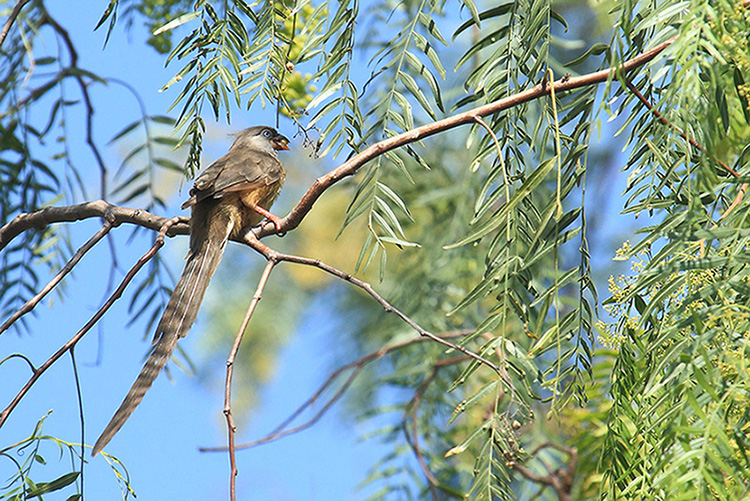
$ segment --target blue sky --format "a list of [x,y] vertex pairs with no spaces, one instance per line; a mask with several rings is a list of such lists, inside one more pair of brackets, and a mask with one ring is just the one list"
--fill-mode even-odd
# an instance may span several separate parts
[[[226,440],[222,388],[208,389],[177,369],[172,381],[161,375],[138,409],[106,449],[126,464],[139,499],[226,499],[228,490],[228,460],[226,454],[197,452],[199,446],[222,445]],[[356,489],[371,465],[386,453],[385,449],[357,439],[367,428],[352,424],[335,410],[308,431],[256,449],[238,453],[238,499],[362,499],[368,491]],[[107,2],[71,1],[47,3],[52,14],[67,28],[80,52],[80,65],[105,77],[123,79],[138,90],[151,114],[165,114],[177,91],[157,92],[171,77],[176,67],[164,68],[164,58],[144,44],[145,32],[137,20],[129,33],[121,22],[114,30],[107,46],[103,48],[105,31],[92,32]],[[119,301],[76,348],[84,403],[86,443],[92,443],[108,421],[140,369],[148,344],[140,338],[145,328],[139,323],[127,328],[127,299]],[[38,316],[28,316],[31,334],[18,335],[11,331],[0,337],[0,353],[24,352],[38,365],[72,336],[102,303],[111,262],[107,244],[101,244],[84,258],[74,278],[66,281],[68,299],[63,303],[57,297],[38,306]],[[310,314],[294,341],[282,352],[275,378],[264,391],[263,404],[240,431],[239,440],[256,439],[272,429],[313,392],[331,368],[331,360],[326,355],[326,326],[332,320],[324,313]],[[80,440],[80,427],[71,361],[67,355],[48,371],[16,409],[8,424],[0,432],[0,443],[9,444],[28,436],[37,420],[52,410],[45,422],[45,434],[75,442]],[[119,85],[93,85],[90,90],[96,106],[96,138],[102,146],[125,125],[139,117],[134,97]],[[273,112],[253,109],[250,113],[235,113],[233,124],[209,127],[203,165],[224,153],[231,142],[225,133],[259,123],[274,124]],[[87,499],[118,499],[121,491],[106,461],[100,456],[88,462],[84,474]],[[114,232],[120,265],[117,280],[151,244],[146,241],[126,242],[131,230],[122,227]],[[0,400],[8,402],[29,376],[22,362],[13,360],[0,367]],[[48,481],[71,470],[68,459],[59,460],[56,447],[49,445],[41,451],[49,465],[36,469],[35,481]],[[100,222],[92,220],[70,225],[73,245],[79,246],[100,227]],[[78,165],[95,165],[80,136],[71,138],[72,153]],[[181,344],[197,361],[201,321]],[[182,261],[187,239],[171,239],[161,251]],[[80,109],[68,115],[71,137],[82,133],[83,116]],[[183,183],[182,191],[172,198],[169,210],[161,215],[187,214],[178,207],[189,184]],[[106,148],[106,160],[113,170],[120,164],[115,148]],[[0,461],[0,482],[14,473],[11,463]],[[46,31],[47,45],[37,50],[56,53],[55,43]],[[74,491],[67,489],[44,499],[65,499]],[[97,181],[92,167],[91,198],[95,198]],[[311,181],[322,172],[320,167],[308,173]],[[223,380],[224,365],[214,367]],[[69,83],[70,96],[78,94]]]

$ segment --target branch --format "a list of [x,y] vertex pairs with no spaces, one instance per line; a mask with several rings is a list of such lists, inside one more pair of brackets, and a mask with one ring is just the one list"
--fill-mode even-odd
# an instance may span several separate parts
[[[417,460],[428,482],[428,486],[432,499],[436,501],[439,499],[438,494],[435,487],[439,484],[438,480],[430,470],[419,445],[418,417],[418,412],[422,398],[427,388],[432,382],[437,374],[439,367],[436,363],[430,373],[422,382],[417,389],[414,395],[406,407],[402,420],[402,424],[406,440]],[[408,420],[411,419],[412,427],[412,434],[409,433]],[[457,363],[466,359],[464,357],[458,357]]]
[[[557,93],[604,82],[617,72],[626,73],[649,62],[673,42],[673,38],[640,55],[635,57],[616,67],[578,77],[565,77],[553,83],[547,81],[513,95],[414,129],[384,140],[367,148],[337,168],[317,179],[297,204],[281,222],[281,231],[288,231],[297,227],[321,195],[330,187],[342,179],[356,173],[366,162],[389,151],[465,124],[478,123],[478,118],[490,115],[549,94],[553,87]],[[20,399],[48,367],[75,344],[101,317],[122,292],[138,270],[148,261],[163,244],[164,235],[188,234],[188,225],[185,218],[166,219],[142,210],[117,207],[102,200],[65,207],[50,207],[28,214],[20,214],[0,230],[0,251],[21,232],[34,228],[41,228],[56,222],[71,222],[94,217],[104,218],[113,227],[126,222],[159,231],[159,236],[149,252],[139,260],[110,298],[84,328],[37,370],[27,384],[0,416],[0,427]],[[491,368],[502,377],[502,372],[495,364],[463,347],[441,338],[427,331],[389,303],[366,283],[317,260],[281,254],[260,243],[258,239],[276,232],[273,224],[269,222],[248,232],[237,240],[248,244],[263,254],[268,260],[277,262],[282,260],[319,268],[364,290],[387,311],[395,314],[423,336],[464,354]],[[76,64],[74,52],[72,66]]]
[[171,227],[179,222],[179,218],[173,218],[164,222],[153,245],[136,263],[128,272],[118,287],[109,298],[87,323],[67,342],[43,364],[34,370],[32,375],[24,386],[17,394],[6,408],[0,414],[0,428],[4,424],[15,407],[45,371],[69,350],[71,350],[82,337],[95,325],[121,295],[137,273],[156,253],[163,245],[165,236],[169,231]]
[[[430,470],[425,458],[421,451],[419,442],[418,419],[418,412],[421,405],[423,395],[436,376],[439,370],[443,367],[460,363],[467,360],[467,356],[457,356],[449,359],[439,360],[434,363],[431,372],[420,384],[411,400],[407,403],[405,411],[402,418],[402,424],[406,440],[413,452],[424,474],[428,481],[428,486],[432,497],[435,501],[439,499],[438,494],[436,489],[439,485],[439,481]],[[412,426],[412,432],[410,436],[407,422],[410,418]]]
[[545,475],[538,474],[530,470],[521,464],[514,462],[513,467],[524,477],[528,480],[546,486],[552,487],[560,501],[570,501],[576,465],[577,465],[578,451],[575,447],[566,447],[550,442],[546,442],[537,446],[529,455],[534,456],[540,451],[545,448],[553,448],[568,455],[569,461],[566,467],[557,469],[555,472],[549,472]]
[[[329,374],[327,378],[318,388],[313,395],[302,404],[288,417],[267,435],[251,442],[235,445],[236,450],[252,448],[308,429],[323,417],[335,402],[339,400],[354,381],[364,367],[373,361],[378,360],[390,353],[429,339],[421,336],[383,347],[341,366]],[[294,428],[286,429],[289,425],[307,409],[313,406],[321,396],[341,374],[352,369],[352,373],[336,392],[311,419]],[[446,339],[465,336],[473,332],[472,328],[442,333],[441,337]],[[222,452],[228,449],[223,447],[200,447],[199,452]]]
[[43,3],[39,3],[43,15],[42,18],[44,23],[49,25],[62,39],[68,50],[70,58],[70,68],[75,70],[72,75],[78,84],[82,95],[86,110],[86,142],[95,158],[100,171],[100,196],[104,199],[107,195],[107,169],[100,151],[93,138],[93,122],[94,108],[92,104],[88,90],[88,86],[81,75],[78,65],[78,54],[67,30],[63,27],[51,16],[50,16]]
[[228,445],[230,464],[230,497],[231,501],[235,501],[236,497],[236,479],[238,472],[236,465],[235,450],[235,439],[236,427],[234,423],[231,408],[231,391],[234,363],[243,336],[252,315],[260,299],[273,267],[278,263],[274,259],[269,259],[260,279],[254,295],[253,296],[235,339],[227,361],[227,370],[225,388],[225,399],[223,412],[226,417],[228,429]]
[[[679,135],[700,152],[708,155],[724,169],[724,170],[735,178],[739,178],[740,174],[735,170],[719,159],[694,139],[690,137],[676,125],[671,122],[658,111],[654,106],[635,86],[629,79],[626,79],[626,84],[628,88],[639,100],[657,119],[661,124],[666,125],[674,129]],[[740,185],[738,192],[733,201],[722,214],[716,223],[710,229],[714,229],[718,227],[718,223],[726,217],[741,203],[749,185],[747,181]],[[701,249],[699,254],[702,258],[705,254],[705,237],[699,241]],[[750,0],[747,0],[746,5],[750,5]]]
[[[367,162],[389,151],[465,124],[476,123],[478,117],[487,116],[550,94],[552,88],[559,93],[604,82],[617,73],[627,73],[649,62],[675,41],[676,37],[659,44],[654,48],[625,62],[619,66],[577,77],[564,77],[554,82],[543,82],[533,87],[490,103],[413,129],[389,138],[370,146],[341,165],[323,176],[318,178],[288,215],[281,220],[282,231],[288,231],[296,228],[311,209],[313,205],[325,190],[342,179],[354,174]],[[256,238],[260,238],[277,232],[272,223],[267,222],[255,230]]]
[[2,32],[0,32],[0,48],[5,40],[13,24],[20,13],[22,9],[30,0],[19,0],[14,7],[11,12],[3,27]]
[[[68,206],[48,207],[29,213],[21,213],[0,229],[0,250],[6,247],[10,241],[23,232],[30,229],[42,229],[50,224],[62,222],[73,222],[95,217],[99,217],[110,223],[112,227],[116,227],[123,223],[135,224],[156,231],[160,231],[166,223],[173,220],[155,215],[145,210],[120,207],[109,203],[103,200],[99,200]],[[171,223],[166,235],[171,237],[180,234],[189,234],[188,218],[178,217],[176,223]]]
[[708,155],[724,169],[735,178],[739,178],[741,176],[737,172],[722,161],[711,154],[701,145],[694,139],[690,137],[676,125],[672,123],[659,112],[653,105],[635,86],[628,78],[625,81],[628,88],[654,116],[658,119],[661,124],[666,125],[677,131],[678,135],[687,141],[688,143],[701,152]]
[[0,326],[0,334],[6,330],[17,320],[22,316],[30,311],[67,275],[86,253],[98,243],[103,237],[109,233],[113,226],[110,222],[105,220],[104,224],[100,230],[95,234],[82,246],[77,251],[66,264],[48,284],[39,292],[30,299],[17,311],[7,320]]
[[[629,60],[619,66],[577,77],[562,78],[552,84],[547,82],[510,96],[456,115],[416,128],[374,144],[315,181],[287,216],[281,220],[281,229],[285,232],[297,227],[323,192],[343,178],[353,175],[368,161],[391,150],[465,124],[480,123],[480,118],[547,95],[552,87],[559,93],[603,82],[616,72],[629,72],[649,62],[673,42],[673,38],[640,55]],[[144,210],[120,208],[101,200],[67,207],[49,207],[30,214],[21,214],[0,230],[0,250],[18,234],[32,227],[40,228],[55,222],[70,222],[97,216],[103,217],[108,211],[118,220],[116,226],[122,222],[129,222],[157,231],[166,219],[152,214]],[[250,230],[258,239],[277,232],[273,223],[267,222]],[[187,223],[174,225],[168,236],[188,233]],[[235,241],[247,242],[247,235]]]
[[[325,388],[321,388],[318,392],[301,406],[288,418],[272,432],[265,436],[254,441],[237,445],[234,450],[247,449],[252,448],[267,443],[278,440],[284,437],[298,433],[307,429],[316,424],[345,393],[357,377],[363,367],[357,366],[344,383],[320,410],[310,419],[301,425],[288,429],[284,429],[295,417],[301,413],[304,408],[311,406],[320,395]],[[218,452],[227,450],[227,447],[200,447],[199,452]]]
[[280,253],[263,244],[254,237],[252,231],[247,236],[245,242],[263,255],[269,260],[284,261],[315,267],[352,284],[362,289],[380,304],[387,313],[393,313],[410,326],[422,336],[430,339],[462,353],[492,369],[498,375],[502,374],[501,370],[494,363],[462,346],[458,345],[439,337],[423,328],[405,314],[393,306],[375,291],[371,285],[351,275],[324,263],[318,259],[314,259]]

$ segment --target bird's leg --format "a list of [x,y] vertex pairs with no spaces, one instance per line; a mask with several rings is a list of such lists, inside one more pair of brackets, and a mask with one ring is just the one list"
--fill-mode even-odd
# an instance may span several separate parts
[[276,216],[262,207],[258,205],[253,205],[252,209],[265,217],[274,224],[277,233],[281,233],[282,229],[281,228],[281,222],[280,218]]

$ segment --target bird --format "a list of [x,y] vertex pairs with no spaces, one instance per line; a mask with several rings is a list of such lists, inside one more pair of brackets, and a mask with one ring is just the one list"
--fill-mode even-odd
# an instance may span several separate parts
[[265,218],[273,222],[277,232],[281,231],[280,219],[268,211],[279,194],[287,175],[276,153],[281,150],[289,150],[289,140],[272,127],[254,126],[237,133],[228,153],[206,168],[195,180],[188,200],[182,205],[182,209],[191,208],[190,231],[190,245],[183,272],[173,291],[154,334],[152,350],[143,368],[120,406],[92,448],[92,456],[96,456],[120,429],[138,405],[166,363],[180,338],[186,336],[195,320],[205,292],[222,256],[228,240],[242,235],[244,229],[257,225]]

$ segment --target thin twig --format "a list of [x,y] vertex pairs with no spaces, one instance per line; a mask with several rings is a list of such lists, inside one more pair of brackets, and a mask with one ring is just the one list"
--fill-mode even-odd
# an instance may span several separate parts
[[537,474],[516,461],[512,466],[526,479],[544,486],[549,486],[554,490],[560,501],[571,501],[571,495],[576,465],[577,467],[578,451],[575,447],[568,447],[556,444],[552,442],[545,442],[535,447],[529,455],[534,456],[543,448],[553,448],[568,455],[569,460],[565,468],[560,468],[553,472],[548,471],[547,475]]
[[483,121],[481,117],[475,115],[474,120],[477,124],[481,125],[492,138],[496,147],[498,157],[499,161],[503,162],[502,150],[498,139],[496,135],[492,129]]
[[[628,88],[649,111],[658,119],[661,124],[666,125],[677,131],[678,135],[699,151],[710,156],[712,160],[716,162],[727,172],[735,178],[739,178],[740,174],[712,154],[704,147],[694,139],[690,137],[676,125],[672,123],[657,110],[654,106],[637,88],[629,79],[626,79],[626,84]],[[719,222],[729,215],[742,201],[748,187],[748,182],[741,184],[737,194],[732,202],[718,219]],[[706,252],[705,245],[706,238],[699,240],[700,248],[700,257],[704,257]],[[718,227],[718,222],[711,227],[712,230]]]
[[76,344],[101,318],[108,310],[122,295],[128,285],[137,273],[156,253],[163,245],[165,236],[171,227],[179,222],[179,218],[172,218],[163,224],[153,245],[135,264],[128,272],[118,287],[109,298],[83,327],[67,342],[53,354],[50,358],[37,368],[24,386],[16,395],[10,403],[0,414],[0,428],[4,424],[15,407],[46,370]]
[[51,16],[40,1],[40,8],[42,11],[44,23],[49,25],[62,39],[68,51],[70,59],[70,67],[75,71],[69,72],[78,83],[86,110],[86,141],[96,161],[100,171],[100,198],[105,199],[107,195],[107,169],[100,151],[93,138],[93,122],[94,108],[92,104],[88,90],[88,85],[84,80],[78,66],[78,54],[67,30],[62,26]]
[[20,13],[22,9],[30,0],[19,0],[16,4],[12,10],[3,27],[2,32],[0,32],[0,48],[5,40],[13,24]]
[[[434,365],[428,377],[425,378],[416,390],[414,395],[406,407],[402,420],[402,424],[406,440],[417,460],[424,474],[428,481],[428,485],[432,499],[436,501],[439,499],[436,487],[439,483],[437,479],[430,471],[419,444],[418,419],[418,412],[423,394],[434,379],[438,371],[438,366]],[[408,423],[411,419],[412,429],[412,433],[409,434]],[[465,356],[460,358],[465,361]]]
[[78,371],[78,366],[75,357],[75,346],[72,346],[69,351],[71,359],[71,363],[74,377],[79,414],[80,432],[80,452],[79,456],[80,462],[79,468],[81,485],[85,485],[84,481],[85,463],[85,417],[80,378]]
[[[345,364],[332,371],[327,378],[312,395],[282,422],[268,434],[254,441],[236,445],[235,450],[250,448],[277,440],[286,436],[300,432],[312,426],[338,401],[366,365],[373,361],[378,360],[390,353],[424,341],[428,341],[428,338],[419,336],[411,339],[383,347]],[[286,429],[289,425],[307,409],[314,405],[324,392],[337,380],[340,375],[349,370],[353,372],[336,392],[311,419],[294,428]],[[474,331],[470,329],[442,333],[440,337],[447,338],[463,337]],[[200,447],[199,452],[221,452],[226,451],[228,447]]]
[[48,293],[54,289],[57,285],[74,267],[88,251],[92,248],[111,230],[113,226],[110,222],[105,220],[103,226],[83,245],[76,252],[59,272],[50,281],[47,285],[31,298],[17,311],[0,326],[0,334],[6,330],[17,320],[22,316],[32,310]]
[[[267,443],[278,440],[287,436],[295,434],[305,430],[317,423],[346,392],[361,371],[362,367],[356,367],[342,385],[336,392],[316,414],[307,421],[295,427],[287,429],[283,429],[251,442],[241,444],[236,446],[236,450],[252,448]],[[215,452],[225,450],[227,448],[215,448],[206,447],[198,449],[202,452]]]
[[[414,129],[379,142],[369,147],[343,164],[317,179],[291,211],[281,221],[282,231],[288,231],[297,227],[324,191],[343,178],[352,175],[368,161],[391,150],[464,124],[476,122],[478,117],[489,115],[549,94],[550,84],[546,82],[521,92],[465,112]],[[115,216],[122,216],[121,211],[129,211],[128,216],[122,218],[119,222],[129,222],[157,231],[165,219],[143,210],[125,209],[100,201],[64,207],[48,207],[30,214],[21,214],[0,230],[0,250],[17,235],[32,227],[43,227],[54,222],[70,222],[96,216],[102,216],[108,210]],[[620,66],[577,77],[563,78],[553,83],[557,93],[604,82],[615,72],[627,73],[649,62],[673,42],[674,37],[645,53],[628,60]],[[271,222],[251,230],[258,239],[276,232],[276,228]],[[188,233],[188,224],[174,226],[168,236]],[[247,236],[232,240],[247,242]]]
[[[427,389],[434,379],[441,368],[466,361],[469,358],[465,356],[458,356],[447,359],[436,361],[433,365],[431,372],[420,384],[411,400],[407,403],[405,412],[402,418],[402,424],[406,440],[418,461],[423,472],[427,478],[432,498],[436,500],[439,499],[436,488],[440,483],[431,471],[430,471],[419,444],[418,419],[418,411],[421,404],[422,398]],[[410,436],[407,421],[411,420],[412,426],[412,432]]]
[[725,163],[711,154],[701,145],[694,139],[690,137],[677,126],[664,117],[654,106],[635,86],[629,79],[624,79],[628,88],[641,102],[659,121],[659,122],[672,128],[677,132],[679,136],[686,140],[690,144],[698,150],[703,153],[710,155],[712,159],[720,165],[727,172],[736,178],[740,177],[739,173],[730,167]]
[[733,201],[722,214],[719,218],[719,221],[723,220],[726,217],[741,203],[746,192],[748,188],[749,183],[746,182],[741,185],[739,190]]
[[[151,251],[136,264],[107,302],[85,327],[33,374],[32,378],[0,416],[0,427],[21,398],[45,370],[77,341],[104,313],[120,295],[133,276],[163,243],[163,235],[188,234],[188,225],[178,218],[170,220],[166,225],[164,219],[144,211],[116,207],[101,200],[67,207],[49,207],[30,214],[20,214],[0,230],[0,249],[4,248],[16,235],[34,227],[40,228],[55,222],[70,222],[96,216],[105,216],[115,227],[122,222],[129,222],[153,229],[160,229],[160,235]],[[342,179],[352,175],[368,161],[386,152],[461,125],[476,122],[476,118],[492,114],[549,94],[551,82],[543,82],[538,85],[507,97],[473,109],[414,129],[392,137],[371,146],[351,158],[342,165],[316,180],[297,204],[281,223],[282,230],[288,231],[297,227],[316,201],[328,188]],[[500,374],[498,366],[465,348],[444,340],[425,330],[385,300],[368,284],[317,260],[279,254],[272,251],[280,259],[319,268],[363,289],[387,311],[395,314],[422,335],[447,346],[481,362]],[[616,73],[626,73],[652,60],[677,38],[673,38],[660,44],[653,49],[631,59],[616,67],[574,78],[564,77],[553,84],[558,93],[603,82]],[[273,224],[265,224],[249,233],[259,238],[276,232]],[[250,239],[246,234],[236,240],[248,243]]]
[[260,279],[254,295],[253,296],[235,339],[227,361],[227,370],[225,388],[225,399],[223,412],[227,420],[228,432],[228,445],[230,465],[230,497],[231,501],[236,501],[236,478],[238,471],[236,466],[235,447],[235,437],[236,429],[231,410],[231,390],[233,375],[234,362],[239,349],[242,338],[254,311],[261,297],[271,272],[277,262],[273,259],[269,259]]
[[268,259],[290,262],[318,268],[326,272],[352,284],[362,289],[378,302],[387,313],[393,313],[410,326],[421,335],[462,353],[487,366],[499,375],[501,371],[494,363],[464,347],[439,337],[423,328],[408,316],[392,305],[373,289],[371,285],[349,274],[322,262],[318,259],[306,258],[298,256],[280,253],[272,249],[254,238],[251,231],[245,241]]

